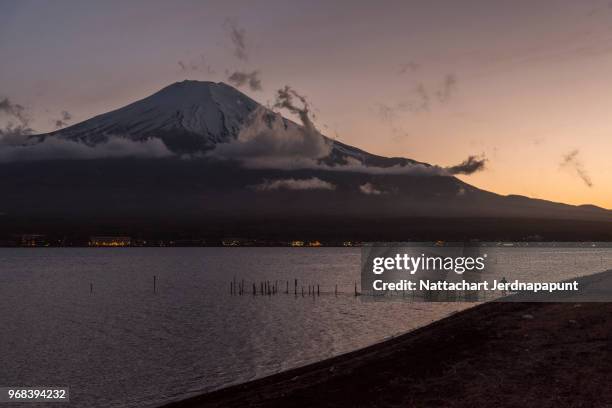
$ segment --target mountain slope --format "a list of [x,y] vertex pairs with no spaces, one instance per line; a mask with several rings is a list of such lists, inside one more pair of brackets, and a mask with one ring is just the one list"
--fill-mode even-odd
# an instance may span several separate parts
[[[503,196],[481,190],[447,174],[422,170],[440,168],[409,159],[381,157],[333,140],[325,139],[331,148],[317,165],[292,168],[280,167],[249,167],[239,160],[221,159],[209,153],[235,142],[260,105],[232,87],[221,83],[186,81],[171,85],[144,99],[61,130],[31,137],[35,142],[72,141],[95,150],[115,137],[136,142],[159,139],[176,155],[160,158],[106,157],[89,156],[88,160],[23,160],[0,164],[0,190],[3,194],[0,204],[0,233],[37,229],[44,225],[80,228],[94,224],[110,233],[137,224],[142,228],[154,228],[159,224],[205,229],[214,225],[219,235],[241,235],[247,227],[256,234],[276,234],[269,229],[274,225],[278,234],[290,234],[300,223],[309,231],[328,231],[331,236],[339,236],[349,230],[368,239],[400,238],[416,227],[407,220],[425,217],[432,219],[522,219],[521,223],[507,222],[493,231],[504,237],[504,228],[518,228],[522,235],[542,235],[549,227],[535,228],[532,219],[575,220],[611,232],[612,212],[591,206],[574,206],[517,196]],[[298,124],[277,115],[283,129],[301,129]],[[377,220],[360,229],[352,220]],[[436,222],[441,233],[452,227],[445,221]],[[460,227],[469,232],[479,231],[473,222]],[[435,229],[429,221],[421,226],[424,230]],[[408,172],[411,166],[418,168],[421,172]],[[568,233],[578,233],[573,223]],[[292,220],[277,224],[271,220]],[[407,226],[395,230],[395,224]]]
[[[37,139],[58,138],[77,141],[93,146],[107,141],[112,137],[120,137],[135,141],[140,141],[152,138],[160,138],[172,151],[180,154],[211,150],[218,144],[234,141],[255,110],[263,107],[244,94],[224,83],[185,80],[168,86],[150,96],[119,109],[100,115],[66,128],[48,134],[32,136]],[[333,146],[328,160],[334,163],[343,162],[349,157],[367,165],[386,167],[419,162],[404,158],[388,158],[374,155],[354,147],[323,137]],[[299,128],[296,123],[281,117],[284,126],[288,128]]]
[[186,151],[190,152],[200,149],[209,149],[218,143],[228,142],[235,138],[246,119],[259,105],[254,101],[232,87],[222,83],[217,84],[209,82],[186,81],[173,84],[148,97],[119,109],[100,115],[80,123],[49,134],[42,137],[56,137],[79,141],[92,145],[107,141],[109,137],[117,136],[137,141],[153,137],[161,138],[170,148],[180,152]]

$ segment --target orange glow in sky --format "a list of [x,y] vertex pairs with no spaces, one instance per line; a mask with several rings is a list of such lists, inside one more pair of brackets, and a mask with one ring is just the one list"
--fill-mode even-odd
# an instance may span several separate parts
[[[574,204],[593,204],[612,209],[612,80],[612,10],[607,0],[577,2],[568,0],[499,2],[472,0],[461,2],[311,2],[264,1],[256,8],[223,1],[195,2],[129,2],[118,7],[111,2],[54,2],[43,8],[38,2],[5,2],[0,7],[1,96],[26,106],[34,119],[32,126],[39,132],[53,130],[53,115],[68,109],[77,122],[145,97],[173,82],[185,79],[226,81],[231,70],[260,71],[263,91],[241,90],[263,104],[272,100],[275,90],[287,84],[306,95],[315,109],[316,123],[322,133],[371,152],[389,156],[401,156],[444,166],[456,164],[473,154],[487,156],[487,170],[461,179],[478,187],[502,194],[516,194]],[[238,26],[245,34],[246,59],[235,58],[227,24]],[[564,156],[578,150],[573,163],[562,165]],[[592,182],[592,187],[584,180],[585,173]]]

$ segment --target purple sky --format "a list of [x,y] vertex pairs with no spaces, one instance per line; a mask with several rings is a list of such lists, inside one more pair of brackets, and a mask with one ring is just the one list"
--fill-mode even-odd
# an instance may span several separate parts
[[[612,104],[612,7],[609,1],[404,1],[390,2],[330,1],[128,1],[5,1],[0,2],[0,95],[27,107],[36,131],[51,131],[62,110],[72,113],[71,124],[141,98],[173,82],[187,78],[227,82],[228,72],[258,70],[263,89],[256,92],[244,86],[241,90],[262,103],[272,100],[275,90],[286,84],[307,95],[316,110],[316,124],[323,133],[377,154],[407,157],[441,165],[455,164],[470,154],[486,154],[489,170],[469,177],[469,183],[504,194],[513,193],[579,204],[589,202],[612,208],[612,121],[610,111]],[[231,30],[244,34],[244,58],[238,58]],[[589,188],[578,175],[577,165],[592,178],[593,186]],[[561,166],[563,156],[578,150],[572,165]]]

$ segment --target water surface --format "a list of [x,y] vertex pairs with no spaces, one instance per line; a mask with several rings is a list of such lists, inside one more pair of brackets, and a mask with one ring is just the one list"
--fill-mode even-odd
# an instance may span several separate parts
[[[353,296],[354,282],[359,280],[360,251],[356,248],[131,248],[122,249],[71,248],[24,249],[0,249],[0,322],[2,328],[0,384],[8,386],[70,386],[71,407],[147,407],[252,379],[363,347],[388,337],[431,322],[467,305],[463,304],[414,304],[399,302],[364,302]],[[285,295],[269,296],[229,296],[229,284],[233,277],[250,281],[299,281],[299,287],[320,284],[321,297]],[[157,277],[157,293],[153,293],[153,275]],[[337,298],[333,293],[336,284],[341,293]]]

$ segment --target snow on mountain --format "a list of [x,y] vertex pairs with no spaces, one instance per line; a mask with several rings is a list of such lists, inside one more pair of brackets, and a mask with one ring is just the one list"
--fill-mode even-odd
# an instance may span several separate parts
[[[36,137],[43,140],[49,137],[54,137],[81,142],[89,146],[107,142],[112,137],[126,138],[135,141],[140,141],[156,138],[161,139],[170,150],[179,153],[190,153],[213,149],[218,143],[228,143],[234,141],[247,123],[253,112],[263,106],[238,90],[224,83],[185,80],[168,86],[150,96],[121,108],[98,116],[58,131]],[[346,164],[351,158],[365,165],[385,167],[418,163],[412,160],[403,158],[387,158],[375,155],[337,141],[331,141],[332,147],[330,155],[324,161],[329,164],[339,163]],[[283,118],[283,126],[287,128],[298,127],[296,123]]]
[[182,150],[211,148],[215,144],[229,141],[236,136],[248,115],[260,105],[232,87],[223,83],[192,81],[184,81],[175,83],[148,97],[119,109],[95,117],[64,129],[46,135],[81,141],[89,145],[105,142],[109,137],[116,136],[137,140],[142,140],[153,137],[159,137],[171,148]]
[[[610,212],[599,209],[577,207],[520,197],[505,197],[473,187],[454,177],[421,177],[440,167],[421,164],[402,157],[381,157],[337,141],[325,140],[324,151],[304,137],[313,135],[313,128],[299,130],[299,125],[272,112],[261,112],[262,106],[237,90],[223,83],[184,81],[171,85],[144,99],[53,133],[32,136],[32,143],[4,148],[19,156],[17,160],[0,160],[3,176],[0,180],[0,189],[3,193],[1,211],[20,220],[49,216],[53,219],[97,219],[101,217],[118,220],[118,225],[129,226],[136,219],[147,219],[147,224],[181,221],[191,225],[194,220],[206,225],[223,217],[241,217],[262,230],[270,228],[263,220],[271,215],[280,217],[309,216],[318,223],[314,230],[336,229],[334,222],[317,216],[335,217],[338,221],[353,217],[375,219],[382,215],[386,217],[494,217],[559,218],[593,220],[610,219]],[[291,161],[299,161],[309,150],[317,165],[297,168],[278,166],[247,166],[236,158],[263,158],[268,164],[276,162],[275,149]],[[213,152],[218,149],[230,154],[231,160],[208,159],[174,160],[176,153]],[[24,230],[16,220],[12,232]],[[376,224],[371,230],[380,232]]]

